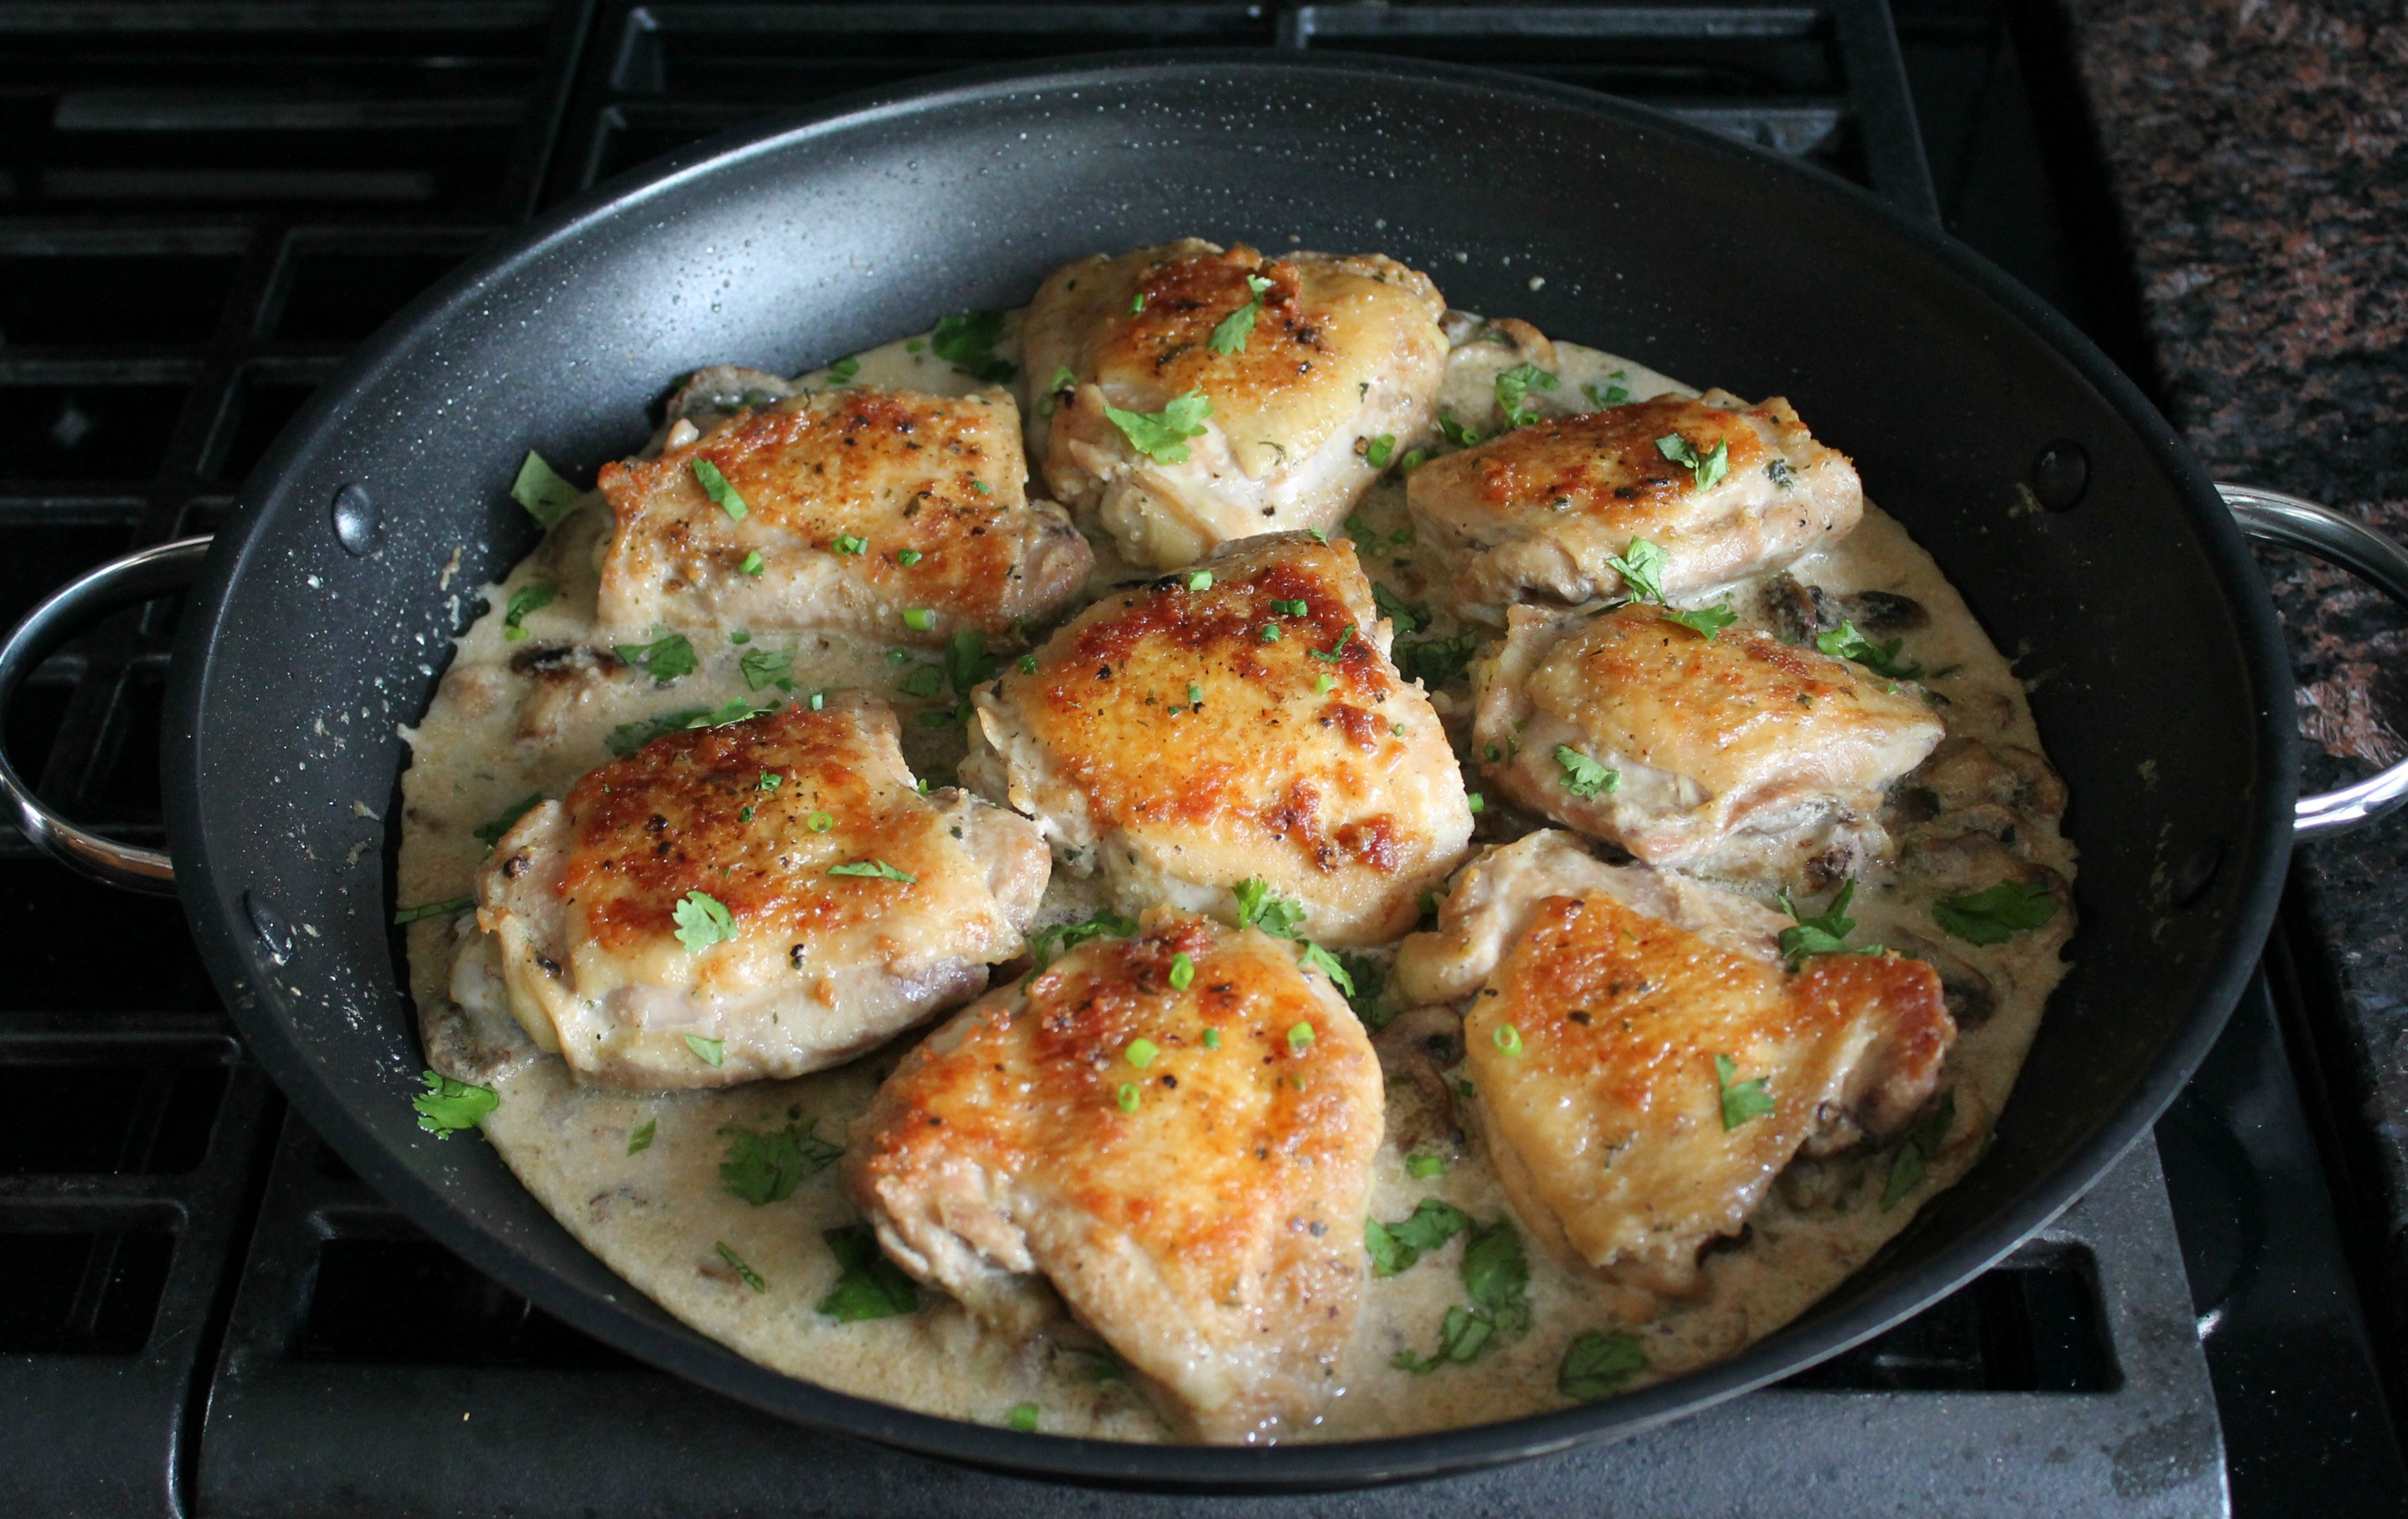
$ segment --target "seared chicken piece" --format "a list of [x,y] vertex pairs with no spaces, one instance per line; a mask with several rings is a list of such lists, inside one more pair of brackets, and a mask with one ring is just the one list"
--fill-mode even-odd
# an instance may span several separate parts
[[1633,540],[1644,539],[1670,556],[1659,575],[1661,591],[1670,597],[1778,568],[1856,525],[1864,508],[1859,478],[1847,457],[1816,442],[1785,400],[1775,398],[1755,408],[1718,389],[1695,399],[1671,395],[1533,423],[1477,446],[1432,459],[1407,477],[1407,507],[1454,573],[1453,595],[1459,613],[1500,622],[1509,604],[1536,598],[1570,606],[1633,591],[1611,560],[1627,556]]
[[543,801],[503,835],[478,882],[479,926],[496,938],[512,1011],[542,1050],[559,1053],[580,1076],[607,1085],[656,1088],[716,1086],[835,1066],[984,989],[990,965],[1017,955],[1051,873],[1044,843],[1025,821],[952,788],[921,796],[900,753],[896,719],[882,702],[836,696],[817,712],[798,707],[723,727],[677,733],[585,775],[562,802]]
[[[1193,238],[1113,258],[1100,256],[1058,269],[1038,291],[1024,325],[1024,355],[1031,380],[1053,391],[1050,421],[1031,433],[1029,446],[1055,496],[1112,536],[1130,561],[1162,567],[1187,565],[1225,541],[1275,531],[1334,526],[1389,459],[1428,431],[1449,347],[1440,326],[1445,304],[1426,276],[1376,254],[1343,257],[1299,251],[1273,261],[1241,244],[1227,251]],[[1210,411],[1144,452],[1111,414],[1159,416],[1186,395],[1209,399]]]
[[1843,660],[1734,626],[1710,639],[1650,606],[1636,603],[1595,618],[1513,608],[1504,645],[1475,669],[1475,739],[1489,781],[1512,799],[1626,849],[1645,862],[1741,877],[1786,881],[1811,863],[1819,883],[1844,878],[1887,853],[1889,839],[1877,820],[1885,786],[1916,767],[1942,738],[1942,724],[1917,696]]
[[601,575],[597,611],[605,631],[634,638],[652,628],[844,628],[896,642],[940,643],[957,627],[1000,632],[1016,618],[1048,615],[1082,588],[1093,559],[1087,544],[1058,506],[1026,499],[1017,407],[1000,389],[960,398],[858,387],[789,397],[737,415],[705,435],[680,422],[660,456],[607,465],[598,477],[616,525]]
[[1378,616],[1369,583],[1348,546],[1296,534],[1231,546],[1200,567],[1105,596],[977,695],[970,754],[960,768],[966,783],[1035,819],[1067,867],[1082,876],[1101,870],[1125,915],[1163,900],[1196,910],[1229,912],[1232,888],[1252,877],[1308,909],[1303,932],[1336,945],[1393,939],[1415,922],[1417,898],[1462,860],[1473,826],[1460,773],[1439,720],[1419,686],[1402,681],[1389,657],[1390,626]]
[[1740,898],[1642,867],[1608,867],[1587,856],[1569,835],[1544,830],[1489,853],[1466,870],[1442,906],[1437,929],[1404,941],[1397,972],[1409,996],[1469,1000],[1464,1025],[1468,1064],[1493,1163],[1517,1215],[1549,1245],[1623,1284],[1674,1297],[1698,1290],[1700,1247],[1740,1231],[1793,1155],[1826,1153],[1903,1130],[1933,1092],[1954,1032],[1936,971],[1891,953],[1818,955],[1795,976],[1784,971],[1777,942],[1784,919]]
[[1360,1025],[1327,980],[1299,969],[1295,945],[1160,909],[1137,939],[1089,941],[1043,971],[969,1008],[914,1050],[852,1128],[846,1161],[852,1196],[898,1265],[1021,1333],[1052,1309],[1041,1282],[1125,1360],[1173,1426],[1211,1442],[1268,1441],[1309,1425],[1329,1395],[1356,1310],[1370,1164],[1383,1132],[1380,1067]]

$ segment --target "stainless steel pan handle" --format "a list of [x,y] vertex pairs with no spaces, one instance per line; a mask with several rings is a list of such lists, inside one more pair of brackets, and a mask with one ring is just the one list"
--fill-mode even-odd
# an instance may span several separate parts
[[[85,574],[42,601],[0,643],[0,728],[19,685],[51,650],[78,628],[102,616],[185,587],[196,579],[211,539],[194,536],[156,546],[111,561]],[[174,868],[167,853],[121,843],[90,832],[64,818],[38,797],[0,750],[0,784],[20,828],[33,844],[79,873],[111,886],[156,894],[174,893]]]
[[[2220,481],[2217,488],[2246,537],[2315,555],[2350,569],[2408,608],[2408,551],[2339,511],[2288,494]],[[2401,762],[2350,787],[2298,800],[2294,828],[2299,838],[2315,838],[2344,831],[2374,821],[2408,804],[2408,761]]]

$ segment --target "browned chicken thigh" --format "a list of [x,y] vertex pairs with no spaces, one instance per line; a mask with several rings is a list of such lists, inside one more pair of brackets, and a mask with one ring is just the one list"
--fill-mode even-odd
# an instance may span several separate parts
[[1633,540],[1645,540],[1667,556],[1656,578],[1670,598],[1782,566],[1856,526],[1864,500],[1856,470],[1845,456],[1816,442],[1784,399],[1752,406],[1723,391],[1698,398],[1666,396],[1569,417],[1547,417],[1477,446],[1432,459],[1407,477],[1408,509],[1453,572],[1453,596],[1460,614],[1501,622],[1507,606],[1528,599],[1571,606],[1639,590],[1612,561],[1629,561]]
[[1365,1032],[1326,978],[1300,969],[1294,945],[1164,909],[1148,915],[1140,938],[1089,941],[1046,969],[968,1008],[910,1054],[852,1129],[846,1167],[853,1196],[896,1262],[993,1320],[1025,1332],[1059,1303],[1111,1346],[1174,1426],[1218,1443],[1276,1440],[1308,1426],[1336,1386],[1337,1364],[1355,1317],[1370,1163],[1383,1135],[1382,1078]]
[[1397,973],[1409,996],[1469,1002],[1464,1029],[1467,1061],[1490,1155],[1515,1211],[1538,1239],[1603,1275],[1644,1291],[1678,1297],[1698,1290],[1699,1249],[1716,1238],[1739,1233],[1792,1157],[1899,1132],[1933,1093],[1955,1033],[1936,971],[1891,953],[1816,955],[1791,975],[1777,947],[1783,919],[1737,896],[1641,867],[1609,867],[1588,856],[1569,835],[1544,830],[1491,852],[1466,869],[1442,905],[1437,929],[1405,940]]
[[1103,875],[1125,915],[1163,900],[1203,911],[1230,911],[1232,889],[1252,878],[1306,909],[1305,934],[1347,946],[1393,939],[1414,922],[1417,897],[1461,861],[1473,825],[1458,767],[1426,695],[1398,675],[1369,583],[1348,547],[1297,534],[1234,545],[1197,567],[1104,597],[975,695],[976,722],[964,782],[1035,819],[1069,871]]
[[1885,788],[1920,764],[1942,737],[1942,724],[1914,692],[1843,660],[1736,626],[1710,636],[1636,603],[1597,618],[1514,608],[1504,645],[1475,669],[1476,738],[1484,774],[1505,795],[1656,864],[1769,881],[1842,879],[1887,853],[1888,838],[1878,820]]
[[1025,821],[952,788],[923,797],[901,756],[895,715],[882,702],[837,696],[817,711],[798,707],[727,726],[674,734],[586,775],[562,802],[541,802],[502,836],[478,882],[479,926],[496,939],[511,1010],[538,1044],[587,1079],[620,1087],[697,1087],[797,1074],[838,1064],[984,988],[990,965],[1017,955],[1050,875],[1046,848]]
[[792,396],[738,413],[704,435],[680,421],[659,457],[606,466],[598,480],[615,519],[596,609],[605,632],[633,638],[653,628],[843,628],[896,642],[940,643],[957,627],[999,633],[1016,618],[1047,616],[1082,588],[1093,560],[1087,544],[1058,506],[1027,498],[1017,408],[1003,390],[952,397],[859,386]]
[[1118,541],[1122,553],[1137,564],[1171,567],[1197,560],[1224,541],[1283,530],[1334,527],[1388,459],[1428,431],[1449,347],[1440,326],[1445,305],[1427,277],[1378,254],[1344,257],[1299,251],[1272,260],[1241,244],[1228,251],[1196,238],[1068,265],[1048,278],[1029,307],[1022,337],[1030,381],[1049,391],[1051,415],[1031,433],[1030,449],[1055,496]]

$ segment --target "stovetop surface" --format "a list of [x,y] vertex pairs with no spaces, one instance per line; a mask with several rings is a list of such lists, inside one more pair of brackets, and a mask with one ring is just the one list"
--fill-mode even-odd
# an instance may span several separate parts
[[[351,345],[483,240],[624,166],[765,112],[965,64],[1162,45],[1337,47],[1484,64],[1630,95],[1854,179],[1948,229],[2066,310],[2133,373],[2149,373],[2147,343],[2055,9],[2016,0],[1899,4],[1896,28],[1877,0],[1709,7],[629,4],[629,0],[195,4],[93,2],[0,7],[0,615],[126,548],[214,526],[244,472]],[[1162,1512],[1169,1503],[1002,1480],[796,1431],[638,1366],[499,1289],[394,1214],[286,1110],[234,1037],[174,905],[86,886],[10,838],[0,843],[0,935],[16,970],[0,996],[0,1512],[152,1515]],[[2408,1488],[2356,1288],[2368,1241],[2328,1187],[2326,1105],[2304,1105],[2287,1050],[2315,1034],[2319,1002],[2281,949],[2157,1133],[2087,1199],[2000,1268],[1905,1326],[1784,1385],[1627,1443],[1379,1495],[1210,1502],[1266,1513],[1760,1513],[1807,1493],[1816,1512],[2167,1514],[2408,1512]],[[46,664],[12,712],[5,740],[51,800],[129,838],[157,840],[157,709],[174,609],[164,606],[100,629]]]

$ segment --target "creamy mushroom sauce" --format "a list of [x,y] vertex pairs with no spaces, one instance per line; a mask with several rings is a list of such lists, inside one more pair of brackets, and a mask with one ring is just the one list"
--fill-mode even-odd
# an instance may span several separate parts
[[[557,1057],[539,1054],[510,1015],[472,916],[422,920],[408,929],[412,988],[433,1067],[499,1094],[482,1132],[525,1185],[610,1268],[693,1327],[780,1371],[832,1388],[951,1417],[992,1423],[1032,1402],[1045,1432],[1163,1441],[1170,1432],[1083,1332],[1017,1341],[984,1328],[943,1295],[924,1288],[917,1314],[840,1325],[812,1311],[838,1272],[820,1232],[852,1221],[832,1166],[777,1204],[751,1207],[720,1184],[728,1125],[772,1129],[799,1117],[836,1142],[914,1036],[833,1072],[710,1092],[643,1094],[579,1086]],[[1398,1351],[1430,1352],[1447,1309],[1463,1301],[1458,1239],[1398,1276],[1368,1278],[1338,1395],[1308,1439],[1367,1438],[1478,1424],[1567,1405],[1555,1383],[1565,1346],[1583,1330],[1627,1330],[1641,1339],[1649,1364],[1631,1389],[1718,1361],[1788,1322],[1856,1269],[1977,1158],[2066,964],[2057,953],[2071,926],[2062,912],[2047,930],[1985,948],[1948,939],[1944,950],[1991,980],[1996,1010],[1957,1039],[1942,1083],[1956,1093],[1956,1119],[1922,1182],[1887,1211],[1880,1206],[1895,1152],[1793,1165],[1769,1195],[1743,1242],[1710,1254],[1704,1295],[1638,1322],[1630,1295],[1530,1249],[1530,1332],[1482,1359],[1417,1375],[1389,1364]],[[397,880],[404,905],[467,895],[487,847],[473,832],[535,792],[553,796],[609,755],[604,738],[619,724],[750,696],[737,664],[747,649],[797,650],[791,668],[802,690],[867,687],[895,704],[915,775],[949,781],[965,749],[960,727],[922,723],[917,713],[952,703],[901,695],[898,679],[935,657],[839,634],[759,633],[745,649],[695,638],[701,667],[666,691],[639,677],[592,681],[573,703],[511,666],[514,655],[589,642],[609,509],[591,493],[500,585],[484,590],[488,609],[466,632],[412,743]],[[1856,531],[1791,567],[1794,579],[1832,593],[1887,591],[1919,601],[1931,615],[1907,650],[1932,676],[1948,734],[2041,749],[2022,684],[1934,563],[1894,520],[1870,505]],[[1373,1217],[1395,1221],[1435,1196],[1485,1223],[1508,1210],[1476,1135],[1441,1175],[1412,1179],[1393,1122],[1370,1189]],[[1410,601],[1436,603],[1445,577],[1411,538],[1400,478],[1391,469],[1357,506],[1365,568]],[[1853,942],[1936,947],[1930,903],[1891,867],[1859,881]],[[1618,355],[1557,342],[1558,401],[1618,384],[1638,399],[1691,389]],[[928,351],[924,336],[861,353],[853,381],[960,394],[975,383]],[[1475,338],[1456,347],[1442,404],[1465,418],[1488,414],[1494,373],[1516,359]],[[1094,883],[1056,871],[1039,922],[1080,921],[1102,906]],[[514,589],[538,580],[559,587],[556,600],[524,617],[525,638],[506,639],[504,610]],[[2031,859],[2071,879],[2073,850],[2044,819],[2023,840]],[[1466,687],[1432,694],[1462,755],[1471,717]],[[562,706],[552,739],[532,744],[518,736],[530,699]],[[1090,592],[1140,577],[1099,538]],[[1479,838],[1498,843],[1544,821],[1491,810]],[[1765,625],[1744,586],[1727,597],[1745,625]],[[757,1291],[721,1254],[724,1243],[762,1280]],[[1416,1100],[1408,1083],[1391,1083],[1391,1109]],[[825,370],[797,379],[815,391],[832,383]],[[650,1145],[631,1154],[631,1138],[652,1124]],[[1458,631],[1441,610],[1434,631]]]

